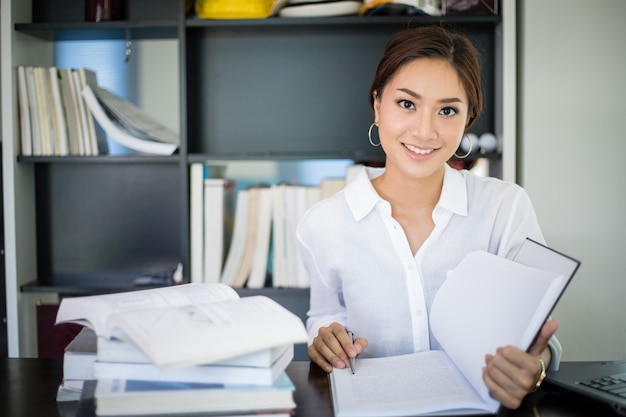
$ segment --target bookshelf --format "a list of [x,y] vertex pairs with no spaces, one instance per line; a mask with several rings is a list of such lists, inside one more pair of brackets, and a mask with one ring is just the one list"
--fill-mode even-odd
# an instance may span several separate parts
[[[2,62],[2,117],[6,237],[7,307],[10,356],[28,355],[35,344],[28,332],[34,296],[101,292],[128,288],[131,277],[181,262],[188,280],[189,244],[189,163],[204,161],[347,159],[374,161],[383,159],[380,149],[370,147],[366,134],[372,118],[366,94],[384,44],[391,34],[407,26],[443,22],[468,34],[482,52],[486,104],[484,116],[474,128],[474,133],[495,132],[503,141],[502,151],[487,155],[496,175],[514,181],[515,125],[503,117],[502,103],[514,103],[515,62],[505,55],[505,44],[514,51],[515,5],[507,3],[500,16],[388,17],[284,18],[237,20],[204,20],[186,16],[184,1],[129,0],[128,20],[115,22],[83,22],[83,0],[1,0],[2,55],[12,57]],[[178,42],[181,146],[174,156],[19,157],[19,131],[16,91],[13,82],[17,65],[53,65],[52,45],[63,39],[125,39],[128,35],[133,39],[169,39]],[[285,294],[306,299],[306,291],[289,289]]]

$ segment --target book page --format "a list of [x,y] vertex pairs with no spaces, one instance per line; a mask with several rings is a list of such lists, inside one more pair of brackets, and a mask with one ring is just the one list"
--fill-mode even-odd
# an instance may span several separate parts
[[486,252],[479,251],[468,254],[455,270],[449,272],[448,277],[437,293],[432,305],[430,322],[433,333],[451,359],[476,389],[488,399],[488,392],[481,377],[485,353],[495,354],[496,348],[508,345],[516,346],[523,350],[527,350],[562,291],[563,275],[529,267]]
[[178,135],[144,113],[141,109],[130,102],[119,97],[107,90],[103,88],[92,86],[92,90],[95,95],[114,122],[133,136],[143,139],[172,144],[179,145],[180,140]]
[[92,89],[87,85],[82,91],[82,95],[87,105],[88,109],[96,120],[104,130],[113,139],[117,142],[127,147],[144,153],[160,155],[171,155],[178,148],[177,144],[148,140],[134,135],[110,118],[96,97]]
[[265,296],[251,296],[238,299],[212,303],[178,306],[168,308],[135,310],[112,316],[108,324],[113,330],[113,336],[133,343],[140,349],[158,366],[163,369],[209,363],[281,345],[307,342],[307,333],[300,318],[276,302]]
[[480,414],[497,411],[497,404],[486,405],[458,371],[443,351],[427,351],[411,354],[380,358],[357,359],[355,375],[348,369],[334,369],[329,377],[336,417],[357,416],[401,416],[421,414],[431,415],[447,410],[449,415],[453,410],[455,414],[467,413]]
[[63,298],[56,317],[56,323],[67,322],[75,322],[94,329],[98,336],[110,337],[110,331],[105,324],[108,317],[115,313],[151,308],[161,308],[169,306],[176,306],[214,302],[222,300],[239,298],[238,293],[228,286],[220,284],[188,284],[183,285],[111,294],[80,297]]

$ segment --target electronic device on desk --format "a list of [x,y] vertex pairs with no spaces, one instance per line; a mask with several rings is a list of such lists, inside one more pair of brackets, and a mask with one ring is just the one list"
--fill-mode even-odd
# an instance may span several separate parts
[[556,392],[562,392],[566,394],[576,394],[599,401],[609,406],[618,414],[626,416],[626,361],[611,361],[609,362],[600,362],[596,363],[575,365],[556,371],[549,372],[546,378],[546,385],[551,388],[556,388]]
[[181,284],[183,280],[182,273],[182,265],[180,262],[174,269],[170,271],[166,271],[162,273],[155,273],[147,274],[137,277],[133,280],[133,284],[135,287],[150,286],[165,286],[172,285]]

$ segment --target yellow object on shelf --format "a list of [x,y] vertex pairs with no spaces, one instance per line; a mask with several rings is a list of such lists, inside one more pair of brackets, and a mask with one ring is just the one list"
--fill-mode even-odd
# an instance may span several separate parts
[[198,0],[195,4],[195,10],[198,17],[208,19],[235,19],[258,18],[266,18],[276,14],[279,9],[287,3],[287,0]]

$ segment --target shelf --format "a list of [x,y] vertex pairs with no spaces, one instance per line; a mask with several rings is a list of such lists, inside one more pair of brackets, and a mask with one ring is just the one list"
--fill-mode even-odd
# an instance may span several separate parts
[[314,26],[348,26],[387,25],[391,26],[404,25],[417,25],[434,24],[444,22],[451,25],[482,24],[497,24],[501,22],[501,16],[437,16],[416,15],[412,16],[348,16],[301,18],[282,18],[278,17],[263,19],[202,19],[194,16],[188,19],[186,23],[187,27],[194,28],[242,28],[283,27]]
[[188,163],[202,162],[209,160],[217,160],[236,161],[247,160],[262,161],[266,160],[279,161],[292,161],[311,160],[334,159],[348,159],[362,161],[380,161],[385,156],[381,153],[375,150],[371,153],[351,152],[346,151],[342,153],[333,152],[323,153],[283,153],[277,152],[229,153],[189,154]]
[[[502,124],[503,82],[508,74],[502,63],[503,16],[346,16],[303,18],[232,19],[202,19],[186,14],[192,2],[187,0],[130,0],[126,21],[85,22],[83,0],[10,0],[9,41],[13,48],[9,65],[52,65],[53,43],[74,40],[156,40],[177,48],[175,56],[168,51],[168,59],[175,60],[179,102],[177,110],[180,130],[180,147],[174,155],[10,156],[5,167],[9,181],[20,187],[5,187],[8,246],[17,249],[7,252],[7,287],[19,303],[7,314],[13,340],[34,340],[24,333],[37,326],[17,320],[33,299],[21,300],[18,293],[29,294],[89,295],[144,289],[150,285],[135,285],[135,278],[182,263],[185,281],[189,279],[190,243],[190,201],[189,164],[210,161],[238,162],[273,161],[288,167],[292,161],[348,160],[371,165],[379,164],[386,158],[381,147],[370,146],[367,133],[374,117],[367,93],[383,49],[391,35],[407,27],[435,24],[465,33],[481,52],[485,108],[480,120],[472,128],[473,134],[498,133]],[[274,298],[306,320],[309,298],[309,288],[236,289],[241,296],[264,295]],[[482,154],[475,152],[458,164],[469,166],[477,158],[489,158],[489,169],[500,169],[504,157],[499,153]],[[150,80],[167,80],[171,67],[162,69],[150,61],[137,76],[150,72]],[[17,121],[16,109],[3,108],[5,119]],[[13,123],[11,138],[17,141],[19,124]],[[15,81],[9,71],[3,77],[6,86]],[[14,155],[18,143],[2,145]],[[138,42],[138,46],[152,48],[151,42]],[[89,65],[89,56],[83,56],[81,65]],[[164,280],[151,286],[169,285]]]
[[60,164],[64,163],[109,164],[144,163],[148,164],[163,163],[170,163],[174,164],[178,163],[180,159],[180,155],[164,156],[132,155],[122,155],[116,156],[102,155],[96,156],[18,156],[16,160],[20,163],[29,163],[33,164],[50,163]]
[[[194,16],[186,20],[186,27],[191,29],[196,28],[270,28],[274,27],[289,28],[320,26],[329,27],[388,26],[412,26],[430,24],[444,23],[451,26],[476,25],[495,25],[501,23],[501,16],[432,16],[418,15],[416,16],[353,16],[302,18],[281,18],[277,17],[262,19],[202,19]],[[142,39],[177,38],[177,21],[173,19],[144,21],[72,22],[55,22],[15,23],[15,30],[45,39],[64,40],[84,39],[88,40],[113,39],[124,39],[128,30],[133,39]]]
[[51,283],[45,283],[40,281],[36,281],[25,284],[20,287],[21,293],[58,294],[65,296],[75,296],[105,294],[163,287],[171,284],[164,283],[160,285],[134,285],[132,279],[128,278],[117,278],[109,277],[105,280],[93,283],[93,281],[86,282],[85,277],[77,277],[74,279],[69,279]]
[[15,23],[15,31],[32,35],[42,39],[58,41],[67,40],[117,40],[126,39],[127,35],[133,39],[177,39],[177,20],[159,20],[157,21],[121,21],[95,22],[71,22],[21,23]]
[[[33,281],[22,285],[20,289],[22,293],[57,294],[77,296],[78,295],[90,295],[140,290],[175,285],[165,280],[161,284],[141,285],[135,285],[131,277],[98,276],[84,277],[86,276],[74,277],[65,277],[50,283],[39,281]],[[310,288],[280,288],[266,287],[264,288],[237,288],[236,291],[241,296],[264,295],[276,300],[277,299],[283,301],[280,303],[286,303],[293,297],[298,295],[305,298],[307,304]],[[283,296],[285,299],[281,300]]]

